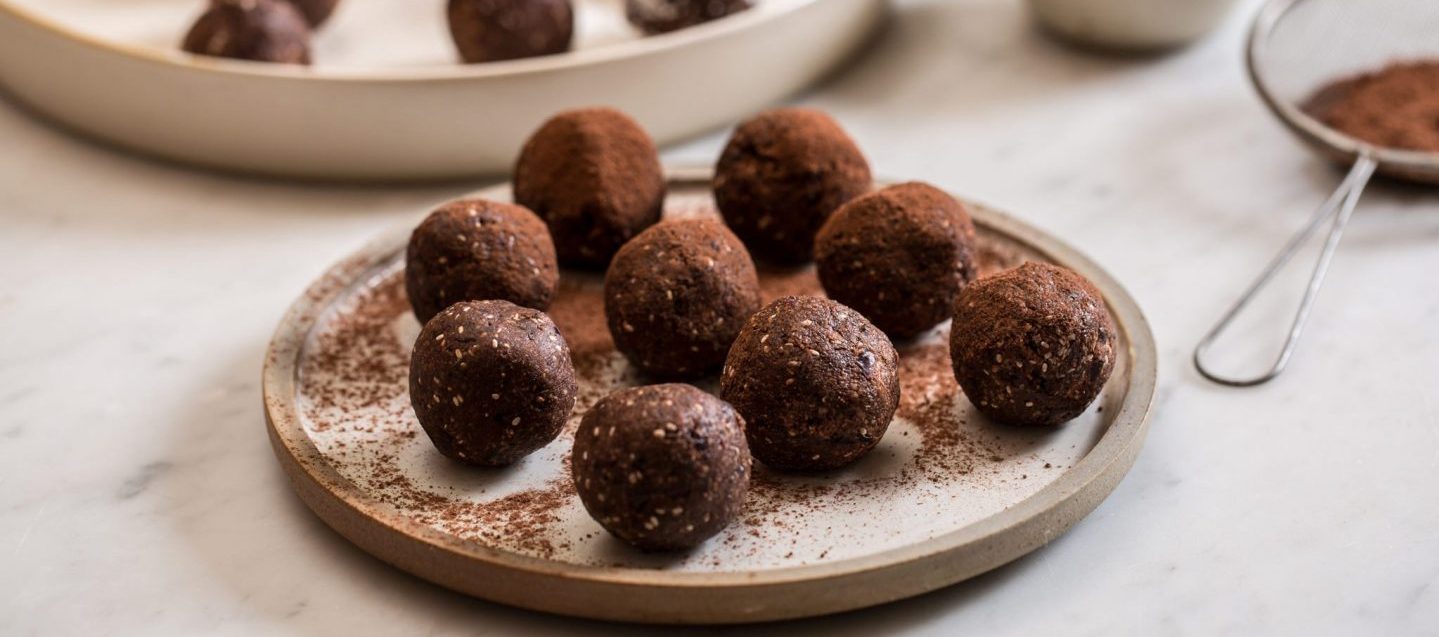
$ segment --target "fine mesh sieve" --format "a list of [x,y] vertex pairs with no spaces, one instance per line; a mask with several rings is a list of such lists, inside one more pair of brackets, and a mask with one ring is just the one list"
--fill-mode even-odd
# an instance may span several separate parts
[[[1439,185],[1439,154],[1374,146],[1330,128],[1302,110],[1305,102],[1330,83],[1381,69],[1390,63],[1426,60],[1439,62],[1439,0],[1270,0],[1258,13],[1249,38],[1247,56],[1248,72],[1262,99],[1289,129],[1326,157],[1352,167],[1338,188],[1201,340],[1193,355],[1197,370],[1212,381],[1231,386],[1256,386],[1277,377],[1288,365],[1345,226],[1370,178],[1377,172],[1394,178]],[[1300,249],[1327,224],[1328,232],[1281,351],[1268,371],[1256,377],[1239,378],[1216,374],[1204,361],[1213,343]]]

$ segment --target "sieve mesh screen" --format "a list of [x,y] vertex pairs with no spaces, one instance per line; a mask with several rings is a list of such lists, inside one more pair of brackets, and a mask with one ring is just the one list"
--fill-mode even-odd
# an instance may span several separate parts
[[1372,147],[1321,124],[1303,112],[1303,104],[1328,84],[1379,70],[1393,63],[1421,61],[1439,62],[1439,0],[1272,0],[1260,13],[1251,36],[1248,61],[1252,78],[1269,105],[1291,128],[1334,158],[1351,159],[1361,151],[1368,150],[1380,164],[1380,172],[1394,176],[1439,183],[1439,153],[1408,151]]
[[1274,95],[1292,104],[1299,104],[1327,83],[1378,69],[1393,62],[1423,59],[1439,60],[1439,3],[1434,0],[1301,0],[1292,4],[1263,36],[1262,55],[1257,58],[1257,75]]

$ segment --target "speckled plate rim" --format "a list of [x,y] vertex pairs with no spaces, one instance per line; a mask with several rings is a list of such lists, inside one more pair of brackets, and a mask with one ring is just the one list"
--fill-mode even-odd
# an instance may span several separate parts
[[[524,608],[589,618],[654,623],[741,623],[821,615],[885,603],[944,587],[1003,565],[1051,541],[1097,507],[1130,469],[1143,443],[1156,388],[1157,354],[1152,332],[1140,308],[1119,283],[1090,259],[1051,235],[986,206],[969,203],[976,225],[1010,238],[1050,260],[1083,274],[1100,290],[1128,346],[1123,371],[1124,395],[1113,404],[1111,425],[1087,455],[1043,489],[993,516],[928,540],[866,556],[818,564],[752,572],[704,573],[572,565],[501,551],[473,541],[459,539],[406,519],[341,476],[318,451],[303,429],[295,397],[299,353],[308,335],[325,309],[348,290],[366,283],[359,275],[393,257],[404,245],[412,224],[393,229],[329,270],[289,308],[271,340],[262,375],[263,397],[269,434],[276,455],[303,501],[332,528],[374,556],[425,579],[474,596]],[[709,184],[709,169],[670,170],[671,184]],[[508,199],[507,185],[481,190],[476,195]]]

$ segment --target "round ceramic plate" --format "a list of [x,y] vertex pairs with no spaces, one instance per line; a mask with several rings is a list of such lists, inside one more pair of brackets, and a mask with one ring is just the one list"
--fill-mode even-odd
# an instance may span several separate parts
[[525,137],[555,111],[589,105],[610,105],[634,115],[661,144],[730,123],[811,83],[858,49],[881,21],[885,0],[758,0],[753,8],[725,18],[667,34],[641,38],[623,19],[622,0],[577,0],[576,50],[560,55],[475,65],[458,65],[446,28],[443,0],[347,0],[315,37],[315,66],[308,68],[192,56],[178,51],[178,43],[204,3],[200,0],[148,0],[142,3],[105,0],[0,0],[0,87],[42,115],[83,134],[162,158],[245,172],[304,178],[394,180],[459,177],[508,172]]
[[[1155,388],[1155,347],[1148,325],[1134,301],[1107,273],[1057,239],[982,205],[969,204],[979,232],[981,270],[988,273],[1029,260],[1051,261],[1079,271],[1098,286],[1119,329],[1119,361],[1100,397],[1083,416],[1059,428],[998,427],[975,413],[954,382],[949,366],[946,325],[901,345],[901,406],[877,449],[847,469],[826,475],[784,476],[756,466],[744,513],[734,524],[692,552],[677,554],[640,554],[612,538],[586,515],[569,479],[568,456],[578,419],[593,402],[615,388],[642,382],[614,349],[604,325],[600,275],[566,271],[550,313],[570,344],[580,382],[580,396],[569,425],[556,441],[513,467],[495,471],[462,466],[439,456],[415,421],[407,395],[408,351],[419,329],[404,296],[403,259],[409,227],[398,228],[329,271],[291,307],[270,345],[263,377],[264,399],[274,450],[302,499],[335,530],[378,558],[441,585],[506,604],[570,615],[642,622],[697,623],[746,622],[818,615],[873,605],[933,590],[1000,566],[1050,541],[1092,510],[1121,481],[1140,449]],[[705,170],[672,173],[665,216],[715,215]],[[812,268],[776,271],[760,269],[765,301],[787,294],[820,294]],[[507,201],[509,189],[496,186],[478,196]]]

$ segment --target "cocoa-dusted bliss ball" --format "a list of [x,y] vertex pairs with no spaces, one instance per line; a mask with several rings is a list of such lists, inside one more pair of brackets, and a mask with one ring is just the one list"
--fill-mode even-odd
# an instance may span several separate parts
[[842,204],[870,190],[871,175],[868,163],[855,144],[833,119],[820,111],[798,108],[785,108],[765,112],[741,124],[734,132],[717,163],[713,186],[717,205],[727,223],[757,257],[780,263],[801,263],[811,260],[815,235],[832,213]]
[[[307,23],[313,30],[329,19],[340,0],[281,0],[294,6],[305,19]],[[226,0],[210,0],[211,5],[221,4]]]
[[573,9],[570,0],[449,0],[447,10],[450,33],[462,60],[467,63],[479,63],[556,54],[569,50],[574,30]]
[[731,345],[748,318],[759,309],[761,301],[756,270],[744,245],[717,219],[687,219],[662,222],[646,230],[620,248],[605,275],[604,308],[609,330],[618,349],[635,365],[648,374],[666,377],[690,377],[703,375],[721,366]]
[[410,400],[420,424],[441,454],[464,463],[483,466],[506,466],[552,442],[568,418],[576,398],[577,385],[567,343],[547,314],[497,299],[455,303],[426,323],[415,343],[410,365]]
[[891,186],[855,199],[840,207],[819,231],[815,246],[818,275],[827,295],[859,312],[893,338],[912,338],[951,317],[957,293],[976,277],[974,226],[964,206],[948,194],[928,184],[913,182]]
[[727,526],[741,511],[750,477],[751,459],[744,436],[744,422],[734,408],[716,397],[686,384],[663,384],[621,389],[602,399],[586,413],[576,433],[571,461],[573,479],[582,503],[591,516],[618,539],[646,551],[680,550],[695,547]]
[[979,279],[959,294],[951,330],[951,357],[957,381],[976,408],[994,421],[1008,424],[1053,426],[1072,419],[1082,413],[1101,391],[1115,364],[1116,331],[1099,292],[1085,278],[1065,268],[1029,261],[1019,267]]
[[214,0],[208,8],[197,20],[183,39],[182,50],[201,55],[256,61],[308,65],[310,61],[310,46],[311,30],[304,17],[294,5],[284,0]]
[[499,299],[537,310],[547,310],[557,291],[559,274],[554,249],[546,226],[535,214],[520,206],[480,199],[466,199],[449,203],[432,212],[412,233],[406,252],[405,284],[410,303],[418,320],[423,323],[453,303],[461,301]]
[[626,0],[625,8],[628,21],[648,34],[664,33],[692,26],[727,16],[748,9],[752,6],[750,0]]
[[829,299],[791,296],[780,298],[751,317],[730,350],[721,379],[721,396],[744,416],[751,454],[765,464],[778,470],[815,471],[835,469],[854,462],[878,444],[897,410],[900,396],[897,353],[886,336],[856,311]]
[[656,147],[646,132],[629,116],[610,108],[590,108],[563,112],[547,121],[524,145],[514,173],[515,200],[539,214],[549,226],[561,264],[585,267],[604,267],[624,243],[660,219],[666,186]]

